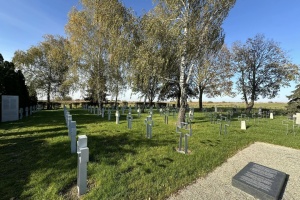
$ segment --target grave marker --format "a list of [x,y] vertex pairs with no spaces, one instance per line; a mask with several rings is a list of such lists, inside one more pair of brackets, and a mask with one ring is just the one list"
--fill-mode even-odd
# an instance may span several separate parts
[[[70,124],[72,120],[72,115],[68,114],[67,122],[67,126],[69,130],[70,128]],[[70,132],[69,131],[69,133],[70,133]],[[69,135],[70,137],[70,134]]]
[[78,159],[77,176],[77,182],[78,194],[81,195],[87,192],[87,162],[89,162],[89,149],[87,146],[87,136],[85,135],[81,135],[78,137],[77,148]]
[[161,117],[163,113],[163,109],[161,108],[159,109],[160,115]]
[[300,125],[300,113],[296,113],[296,124],[299,125]]
[[[176,128],[176,132],[180,134],[179,143],[178,152],[186,154],[188,153],[188,137],[192,136],[191,120],[189,123],[181,122],[180,126],[177,126]],[[184,151],[180,150],[182,149],[182,144],[183,132],[181,131],[188,131],[188,133],[184,135],[185,144],[184,147]]]
[[287,180],[288,177],[286,173],[252,162],[250,162],[240,171],[232,178],[232,185],[237,188],[259,199],[266,200],[277,200],[282,197]]
[[108,109],[108,119],[110,122],[111,118],[111,111],[112,110]]
[[151,116],[149,116],[145,119],[146,129],[146,137],[149,139],[153,138],[152,137],[152,133],[153,121]]
[[165,124],[168,124],[168,119],[169,113],[167,112],[165,112],[164,119]]
[[71,153],[76,153],[76,135],[77,131],[76,126],[76,121],[71,121],[70,124],[70,128],[69,132],[70,131],[71,147]]
[[132,113],[128,113],[127,118],[127,122],[129,130],[130,129],[132,129],[132,122],[133,118],[131,114]]
[[25,116],[28,117],[28,107],[25,107]]
[[140,119],[141,110],[139,106],[137,110],[138,116]]
[[246,130],[246,121],[241,121],[241,128],[242,130]]
[[116,124],[119,124],[119,119],[120,115],[118,109],[115,114],[116,118]]
[[19,119],[22,119],[23,117],[23,108],[20,108],[19,112],[20,116]]

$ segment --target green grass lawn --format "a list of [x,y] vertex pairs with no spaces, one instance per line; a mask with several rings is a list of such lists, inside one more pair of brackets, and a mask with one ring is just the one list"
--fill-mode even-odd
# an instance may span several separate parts
[[[126,115],[122,115],[120,124],[116,125],[114,114],[111,121],[91,114],[84,110],[78,109],[70,110],[73,120],[77,122],[78,135],[87,135],[90,154],[90,161],[88,165],[88,192],[80,198],[85,199],[163,199],[198,178],[206,175],[239,151],[256,141],[260,141],[300,149],[300,129],[295,129],[296,135],[291,134],[292,121],[288,122],[290,131],[286,136],[286,126],[282,125],[282,120],[286,120],[285,116],[275,115],[275,120],[263,119],[256,123],[251,119],[247,122],[247,130],[241,130],[236,115],[232,120],[227,135],[219,135],[219,124],[212,124],[209,118],[203,113],[195,112],[195,119],[192,124],[193,134],[189,139],[189,145],[190,155],[185,155],[177,152],[179,137],[175,127],[176,117],[169,116],[169,124],[164,124],[164,119],[156,110],[154,116],[153,138],[148,140],[145,136],[145,129],[144,120],[148,114],[144,113],[140,119],[133,110],[133,125],[131,130],[127,129]],[[0,123],[0,199],[76,199],[77,193],[76,185],[77,171],[77,154],[70,154],[70,140],[68,136],[62,109],[51,111],[41,111],[20,121]]]

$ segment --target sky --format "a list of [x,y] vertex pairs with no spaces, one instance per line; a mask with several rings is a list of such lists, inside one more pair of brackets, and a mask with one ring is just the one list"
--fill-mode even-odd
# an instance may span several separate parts
[[[289,56],[294,63],[300,65],[300,0],[237,0],[235,5],[224,22],[222,26],[226,34],[225,43],[230,47],[232,43],[239,40],[244,43],[247,38],[251,38],[258,34],[264,34],[267,39],[272,39],[280,44],[283,49],[287,51]],[[45,34],[59,35],[66,36],[64,28],[68,20],[68,14],[73,6],[79,7],[79,0],[51,0],[47,1],[37,0],[0,0],[0,52],[6,61],[11,61],[16,50],[26,50],[42,41]],[[150,10],[153,7],[152,0],[123,0],[124,5],[133,9],[138,16]],[[271,100],[265,99],[258,101],[288,102],[286,95],[290,95],[295,88],[295,83],[291,83],[291,87],[286,88],[282,88],[279,96]],[[204,101],[241,101],[240,96],[233,98],[225,97],[215,98],[204,98]],[[125,100],[130,100],[130,91],[120,97]],[[137,96],[133,96],[131,100],[136,100]],[[77,92],[75,98],[79,97]]]

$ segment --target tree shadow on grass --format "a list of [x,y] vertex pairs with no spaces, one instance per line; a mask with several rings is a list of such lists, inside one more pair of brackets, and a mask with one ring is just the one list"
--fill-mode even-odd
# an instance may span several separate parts
[[[57,141],[51,144],[45,140],[45,135],[31,137],[28,134],[21,137],[0,140],[0,149],[1,153],[0,158],[2,167],[0,169],[0,177],[1,181],[0,186],[0,196],[4,199],[8,199],[15,198],[13,199],[38,198],[33,196],[40,190],[46,191],[51,184],[58,183],[62,184],[60,179],[65,176],[67,179],[71,170],[76,174],[76,163],[77,161],[76,156],[70,154],[70,143],[67,141]],[[55,132],[51,134],[47,134],[47,138],[53,138],[59,136]],[[39,186],[39,189],[35,188]]]
[[203,140],[199,142],[207,146],[214,147],[220,144],[221,142],[222,141],[218,139],[216,140]]
[[152,147],[165,146],[175,141],[171,140],[158,140],[143,138],[138,138],[130,136],[131,135],[127,133],[116,135],[96,135],[88,136],[88,146],[90,150],[90,162],[104,162],[109,165],[117,165],[118,161],[122,159],[129,154],[132,155],[136,155],[137,151],[140,147],[144,147],[148,148]]

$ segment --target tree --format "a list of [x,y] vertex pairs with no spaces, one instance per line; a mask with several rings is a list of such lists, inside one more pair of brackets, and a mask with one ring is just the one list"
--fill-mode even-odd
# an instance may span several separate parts
[[161,60],[161,54],[160,42],[156,35],[153,33],[152,26],[155,20],[150,14],[146,14],[141,18],[136,20],[134,44],[134,49],[135,49],[132,53],[131,58],[129,76],[129,81],[132,88],[133,93],[140,94],[140,97],[144,97],[144,106],[146,103],[147,99],[151,105],[154,99],[157,95],[159,90],[159,86],[160,82],[159,77],[161,70],[160,66],[162,65]]
[[13,58],[13,61],[19,69],[22,69],[26,78],[27,83],[41,92],[46,94],[47,98],[47,109],[50,109],[50,103],[51,95],[59,94],[59,93],[63,96],[69,93],[66,82],[71,80],[69,78],[67,81],[68,73],[70,57],[67,48],[67,40],[60,36],[46,35],[44,37],[45,40],[36,46],[32,46],[31,48],[26,51],[16,51]]
[[237,79],[237,91],[242,94],[242,98],[245,102],[247,111],[249,111],[253,108],[254,104],[260,97],[265,98],[274,98],[279,92],[281,87],[289,86],[290,81],[295,79],[299,71],[298,66],[291,63],[286,54],[275,41],[266,39],[264,35],[258,34],[253,38],[249,38],[244,45],[240,42],[235,42],[232,47],[232,54],[236,71]]
[[[131,37],[130,30],[132,19],[130,12],[117,0],[100,0],[96,1],[92,0],[81,0],[81,10],[73,9],[69,14],[69,20],[66,26],[66,31],[69,37],[70,44],[74,67],[78,72],[82,87],[89,91],[93,99],[96,99],[100,106],[103,99],[103,94],[106,94],[108,89],[113,90],[112,93],[120,92],[120,84],[124,83],[121,79],[124,77],[118,73],[122,73],[122,68],[125,68],[128,57],[127,50],[125,47],[131,46],[127,39]],[[116,77],[118,81],[117,85],[113,84]]]
[[292,94],[286,97],[289,99],[288,105],[286,106],[288,113],[292,114],[296,114],[295,113],[300,111],[300,86],[299,83],[296,87],[296,88],[293,92],[292,90]]
[[[37,101],[37,97],[34,93],[30,93],[28,88],[26,84],[25,83],[25,78],[21,70],[16,70],[13,62],[4,61],[4,59],[1,53],[0,54],[0,96],[3,95],[15,95],[19,96],[19,108],[23,108],[27,107],[31,105],[36,105]],[[0,114],[1,112],[1,105],[0,107]],[[0,104],[1,102],[1,97],[0,99]]]
[[[177,35],[177,48],[178,50],[177,55],[180,59],[180,75],[179,82],[181,93],[181,106],[179,111],[177,125],[184,121],[187,104],[187,90],[192,81],[192,76],[194,69],[196,60],[198,60],[201,55],[199,49],[203,48],[205,43],[209,43],[211,35],[217,35],[212,33],[209,27],[213,26],[216,27],[220,27],[223,21],[232,7],[235,3],[235,0],[229,0],[227,1],[221,0],[166,0],[159,0],[154,12],[162,19],[164,25],[168,27],[168,31],[173,32],[173,34]],[[213,29],[217,31],[221,29]]]
[[199,108],[202,109],[203,105],[202,100],[204,92],[208,97],[212,97],[224,95],[233,95],[233,93],[231,92],[233,84],[230,78],[234,75],[234,71],[231,65],[231,60],[229,51],[224,44],[219,50],[218,48],[208,49],[207,51],[199,61],[199,63],[195,69],[195,84],[198,90],[199,94]]

